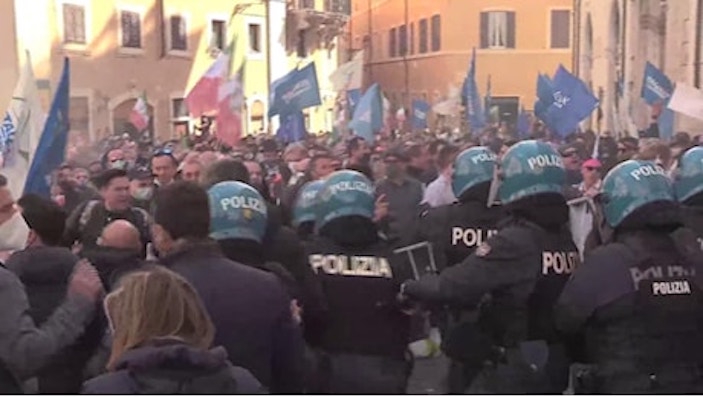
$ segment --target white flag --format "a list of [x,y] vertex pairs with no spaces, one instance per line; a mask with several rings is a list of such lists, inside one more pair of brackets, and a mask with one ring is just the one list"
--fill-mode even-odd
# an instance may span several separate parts
[[0,172],[7,177],[9,186],[14,198],[18,199],[22,194],[33,156],[41,136],[45,120],[45,115],[41,105],[34,75],[29,51],[26,51],[26,61],[14,91],[12,99],[7,109],[1,129],[3,133],[0,137],[2,144],[3,166]]
[[363,67],[364,52],[363,50],[356,53],[352,60],[339,66],[329,77],[330,81],[332,84],[334,91],[344,91],[356,89],[360,89],[362,87]]
[[668,103],[668,108],[680,113],[699,120],[703,120],[703,91],[699,90],[684,83],[677,83],[673,94]]

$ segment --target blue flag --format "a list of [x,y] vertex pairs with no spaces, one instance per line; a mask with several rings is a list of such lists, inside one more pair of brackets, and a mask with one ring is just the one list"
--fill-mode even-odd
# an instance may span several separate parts
[[349,115],[353,115],[356,107],[361,97],[361,91],[362,90],[358,89],[347,90],[347,109],[349,113]]
[[296,112],[285,117],[280,126],[276,134],[277,139],[287,144],[304,140],[306,136],[306,132],[304,114],[301,112]]
[[668,98],[663,108],[661,113],[658,118],[657,122],[659,131],[659,138],[666,139],[666,140],[670,139],[673,135],[674,126],[675,112],[668,108]]
[[536,85],[537,100],[534,105],[534,113],[539,119],[545,121],[547,110],[554,101],[554,91],[552,82],[548,75],[538,74]]
[[553,103],[548,107],[543,120],[550,129],[562,137],[565,137],[577,129],[579,123],[590,115],[598,106],[599,100],[591,94],[587,86],[579,79],[567,71],[564,67],[560,65],[554,77],[552,85],[553,93]]
[[486,94],[484,98],[484,107],[485,117],[484,115],[485,120],[490,122],[495,121],[491,119],[492,97],[491,93],[492,89],[491,79],[491,75],[489,75],[487,81]]
[[51,196],[50,192],[52,173],[63,163],[68,139],[69,127],[69,108],[70,96],[69,92],[70,82],[70,64],[68,58],[64,58],[64,65],[62,73],[50,110],[30,167],[24,190],[24,194],[33,193],[47,198]]
[[518,135],[521,139],[528,138],[530,131],[530,121],[528,113],[525,110],[523,106],[518,117],[516,129],[517,129]]
[[485,115],[482,109],[481,97],[479,93],[475,78],[476,66],[475,47],[472,50],[472,56],[468,73],[464,83],[464,89],[462,94],[465,98],[466,108],[466,117],[473,134],[479,133],[486,125]]
[[647,62],[644,75],[641,96],[650,106],[659,103],[667,103],[673,92],[673,85],[668,77],[660,70],[650,63]]
[[296,68],[288,73],[284,76],[272,82],[270,87],[269,98],[270,107],[268,112],[269,118],[274,115],[279,114],[279,109],[277,109],[276,96],[276,89],[283,83],[289,79],[294,75],[297,70]]
[[430,108],[430,104],[425,101],[421,100],[413,100],[412,105],[412,123],[413,129],[418,130],[426,129],[428,126],[427,119]]
[[320,105],[321,101],[316,71],[314,62],[312,62],[301,69],[295,70],[276,85],[274,92],[274,96],[269,114],[269,118],[276,114],[283,116],[296,113],[306,108]]
[[383,127],[383,105],[381,95],[380,87],[377,83],[369,87],[359,101],[354,113],[353,117],[348,126],[354,133],[354,134],[363,138],[369,143],[374,142],[374,133]]

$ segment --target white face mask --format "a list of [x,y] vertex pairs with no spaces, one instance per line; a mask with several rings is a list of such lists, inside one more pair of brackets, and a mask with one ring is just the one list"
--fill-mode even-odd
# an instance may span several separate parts
[[2,224],[0,226],[0,251],[15,251],[25,249],[30,230],[23,217],[18,210],[12,217]]

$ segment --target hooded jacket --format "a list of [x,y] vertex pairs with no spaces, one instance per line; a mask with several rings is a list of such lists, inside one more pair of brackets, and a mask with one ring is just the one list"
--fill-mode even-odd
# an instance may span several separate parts
[[82,390],[82,394],[261,394],[263,390],[260,383],[245,369],[232,366],[227,360],[226,349],[219,347],[209,350],[201,350],[173,340],[169,340],[136,348],[126,352],[117,362],[115,371],[98,377],[86,382]]

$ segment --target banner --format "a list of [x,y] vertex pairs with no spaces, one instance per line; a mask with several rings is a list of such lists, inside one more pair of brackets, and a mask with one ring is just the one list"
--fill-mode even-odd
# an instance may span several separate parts
[[62,74],[43,130],[30,168],[24,190],[24,194],[33,193],[47,198],[51,198],[50,189],[52,178],[52,173],[62,164],[64,160],[69,131],[70,73],[70,67],[69,58],[65,57]]
[[218,109],[218,90],[223,81],[226,77],[230,64],[230,59],[229,55],[225,53],[221,53],[188,93],[185,98],[186,105],[191,115],[198,117],[204,114],[213,112]]
[[287,144],[297,142],[305,139],[306,133],[304,114],[300,112],[299,112],[286,116],[281,125],[276,133],[276,138],[280,141]]
[[340,65],[329,77],[331,83],[335,92],[343,91],[360,90],[362,86],[364,50],[361,50],[355,54],[351,61]]
[[26,61],[21,72],[10,103],[0,126],[0,147],[2,155],[2,168],[0,172],[7,178],[10,191],[16,200],[22,195],[32,159],[42,134],[45,118],[34,75],[30,53],[26,50]]
[[412,123],[413,129],[418,130],[423,130],[428,128],[427,120],[430,109],[430,105],[426,101],[420,100],[413,100],[412,105]]
[[312,62],[303,68],[296,70],[275,87],[272,106],[269,112],[269,118],[276,114],[283,116],[295,113],[303,110],[306,108],[320,105],[321,101],[315,65],[316,63]]
[[699,120],[703,120],[703,91],[691,86],[678,82],[668,104],[668,108],[674,111]]
[[138,98],[130,114],[129,119],[131,124],[136,128],[138,132],[142,132],[148,127],[149,121],[148,106],[146,98],[146,94],[143,92]]
[[375,132],[380,131],[383,127],[383,102],[379,84],[374,84],[366,91],[359,101],[354,113],[353,117],[348,126],[354,133],[354,134],[363,138],[369,143],[373,143]]
[[584,257],[585,247],[587,239],[593,228],[593,207],[594,205],[591,198],[586,197],[582,197],[568,202],[569,208],[570,222],[571,232],[573,241],[579,251],[582,261]]
[[673,91],[673,85],[669,78],[659,69],[649,62],[646,63],[644,75],[641,96],[650,106],[662,102],[666,102],[670,97]]
[[[597,108],[599,103],[598,99],[591,94],[588,88],[583,82],[560,65],[552,81],[552,102],[545,111],[539,108],[542,119],[548,128],[562,137],[564,137],[575,131],[578,127],[579,123],[586,118]],[[538,95],[543,95],[544,93],[540,92],[538,87]]]

